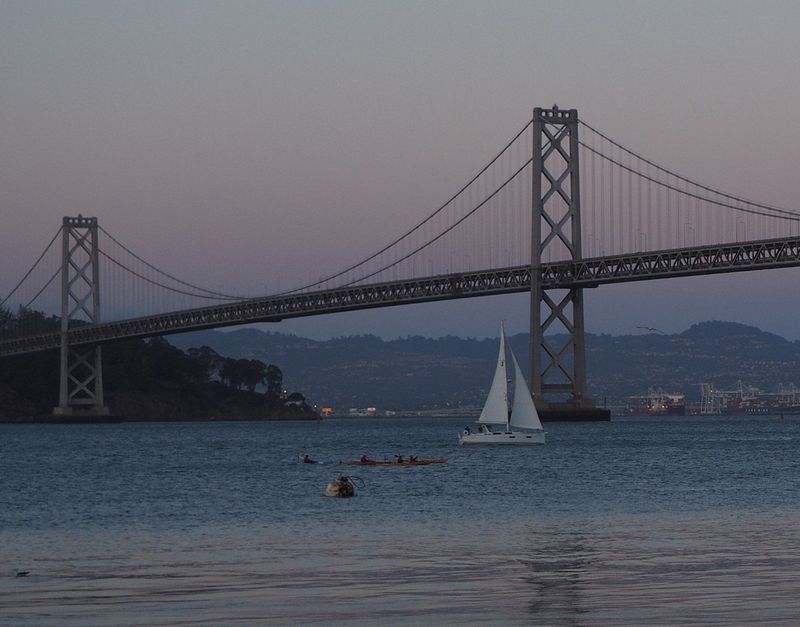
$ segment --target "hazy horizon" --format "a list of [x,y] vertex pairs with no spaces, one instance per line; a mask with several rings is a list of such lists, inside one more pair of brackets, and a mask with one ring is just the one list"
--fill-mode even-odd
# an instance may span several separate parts
[[[200,333],[208,331],[217,331],[225,333],[234,332],[238,330],[255,330],[267,333],[273,333],[293,336],[317,341],[321,341],[366,335],[372,335],[386,341],[401,340],[413,337],[423,337],[427,339],[441,339],[449,336],[467,340],[474,340],[495,339],[499,337],[499,329],[495,329],[495,334],[489,333],[485,335],[469,335],[447,334],[442,335],[410,334],[391,337],[368,333],[351,333],[332,336],[328,333],[315,337],[313,331],[308,334],[304,334],[280,328],[278,324],[260,323],[194,331]],[[686,328],[673,332],[668,332],[656,327],[637,328],[627,333],[611,333],[586,331],[586,335],[620,337],[646,335],[650,334],[670,336],[679,335],[698,325],[710,323],[733,324],[756,329],[761,332],[770,333],[791,342],[796,342],[800,339],[792,339],[760,328],[756,325],[751,325],[730,320],[720,319],[711,319],[696,322]],[[510,337],[529,333],[527,329],[506,334]],[[177,334],[166,335],[167,340]],[[555,335],[564,331],[554,331]]]

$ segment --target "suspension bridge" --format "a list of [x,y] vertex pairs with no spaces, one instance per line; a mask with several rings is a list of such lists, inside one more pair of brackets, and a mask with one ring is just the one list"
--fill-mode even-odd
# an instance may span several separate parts
[[113,341],[354,310],[521,292],[530,292],[530,388],[542,411],[596,414],[594,401],[586,397],[583,290],[613,283],[800,266],[800,212],[740,197],[690,179],[617,142],[579,117],[576,109],[535,108],[532,116],[495,156],[445,202],[398,237],[334,273],[281,292],[253,296],[226,293],[185,281],[142,257],[91,217],[66,217],[38,259],[0,301],[0,357],[59,348],[61,369],[59,403],[54,414],[107,414],[102,395],[102,345]]

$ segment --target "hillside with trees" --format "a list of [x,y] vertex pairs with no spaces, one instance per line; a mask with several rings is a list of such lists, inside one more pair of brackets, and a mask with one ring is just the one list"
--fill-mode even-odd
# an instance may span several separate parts
[[[391,340],[365,335],[318,341],[290,335],[245,328],[229,331],[203,331],[141,341],[111,343],[103,348],[106,403],[125,419],[153,420],[316,417],[302,396],[346,414],[348,409],[374,406],[396,412],[482,406],[493,374],[497,351],[497,339],[481,339],[409,337]],[[770,392],[800,382],[800,344],[744,324],[717,321],[700,323],[679,334],[648,333],[620,336],[587,334],[587,365],[589,394],[601,404],[622,405],[627,397],[645,393],[651,386],[685,394],[688,402],[699,402],[699,383],[708,383],[719,389],[733,389],[738,381]],[[0,417],[46,415],[57,403],[58,357],[52,353],[0,359]],[[518,334],[509,339],[523,369],[527,370],[528,334]],[[25,312],[36,324],[57,327],[58,319],[47,319],[34,312]],[[303,391],[303,395],[283,392],[287,388]],[[6,323],[21,319],[6,313]],[[554,345],[566,338],[552,337]]]
[[[497,339],[427,338],[415,337],[387,340],[372,336],[355,336],[321,341],[248,328],[225,332],[205,331],[169,337],[169,341],[178,346],[205,344],[226,355],[271,360],[282,364],[293,387],[302,388],[310,399],[342,411],[352,407],[376,406],[396,411],[482,405],[491,380],[497,355]],[[713,321],[700,323],[679,334],[648,333],[620,336],[586,334],[588,387],[590,395],[602,404],[619,404],[631,395],[644,394],[651,386],[685,393],[688,402],[699,402],[699,383],[709,383],[719,389],[734,389],[738,380],[769,392],[792,383],[800,385],[800,344],[743,324]],[[524,371],[528,371],[528,334],[518,334],[509,339]],[[553,345],[562,345],[566,337],[552,336]]]
[[[278,366],[255,359],[222,356],[207,346],[182,351],[161,338],[113,343],[103,346],[103,368],[105,400],[114,415],[126,420],[222,420],[253,419],[258,420],[315,419],[317,415],[299,392],[289,393],[283,388],[283,372]],[[58,403],[58,355],[55,350],[41,353],[0,358],[0,420],[15,421],[47,418]],[[14,315],[5,312],[3,319],[11,329],[32,312],[23,311]],[[57,328],[58,320],[42,318],[37,323]]]

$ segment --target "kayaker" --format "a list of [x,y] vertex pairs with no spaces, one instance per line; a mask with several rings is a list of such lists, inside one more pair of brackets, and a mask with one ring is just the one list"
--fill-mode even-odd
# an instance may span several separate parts
[[396,463],[401,464],[404,462],[402,455],[398,455],[395,455],[396,459]]
[[409,463],[416,463],[417,461],[417,456],[410,455],[409,458]]
[[370,460],[369,459],[367,455],[363,454],[362,455],[360,459],[360,463],[364,464],[369,463]]
[[315,463],[313,459],[307,454],[304,454],[302,462],[305,463]]

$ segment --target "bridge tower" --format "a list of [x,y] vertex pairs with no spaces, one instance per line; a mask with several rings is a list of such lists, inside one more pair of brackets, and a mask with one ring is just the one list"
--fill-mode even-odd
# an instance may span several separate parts
[[101,347],[97,345],[70,347],[68,331],[78,318],[85,319],[83,323],[94,324],[100,321],[98,232],[97,218],[63,217],[62,229],[61,312],[60,376],[59,405],[52,410],[55,416],[82,418],[102,417],[110,415],[104,403],[103,394]]
[[[582,259],[578,127],[578,114],[576,109],[563,110],[554,105],[551,109],[535,108],[533,114],[533,172],[531,262],[530,351],[530,387],[539,408],[543,410],[569,410],[572,414],[577,410],[594,408],[594,402],[586,398],[585,338],[584,333],[584,305],[582,288],[555,290],[543,288],[541,279],[542,259],[578,261]],[[552,345],[552,334],[563,334],[568,339],[561,345]],[[557,394],[560,402],[546,400]]]

